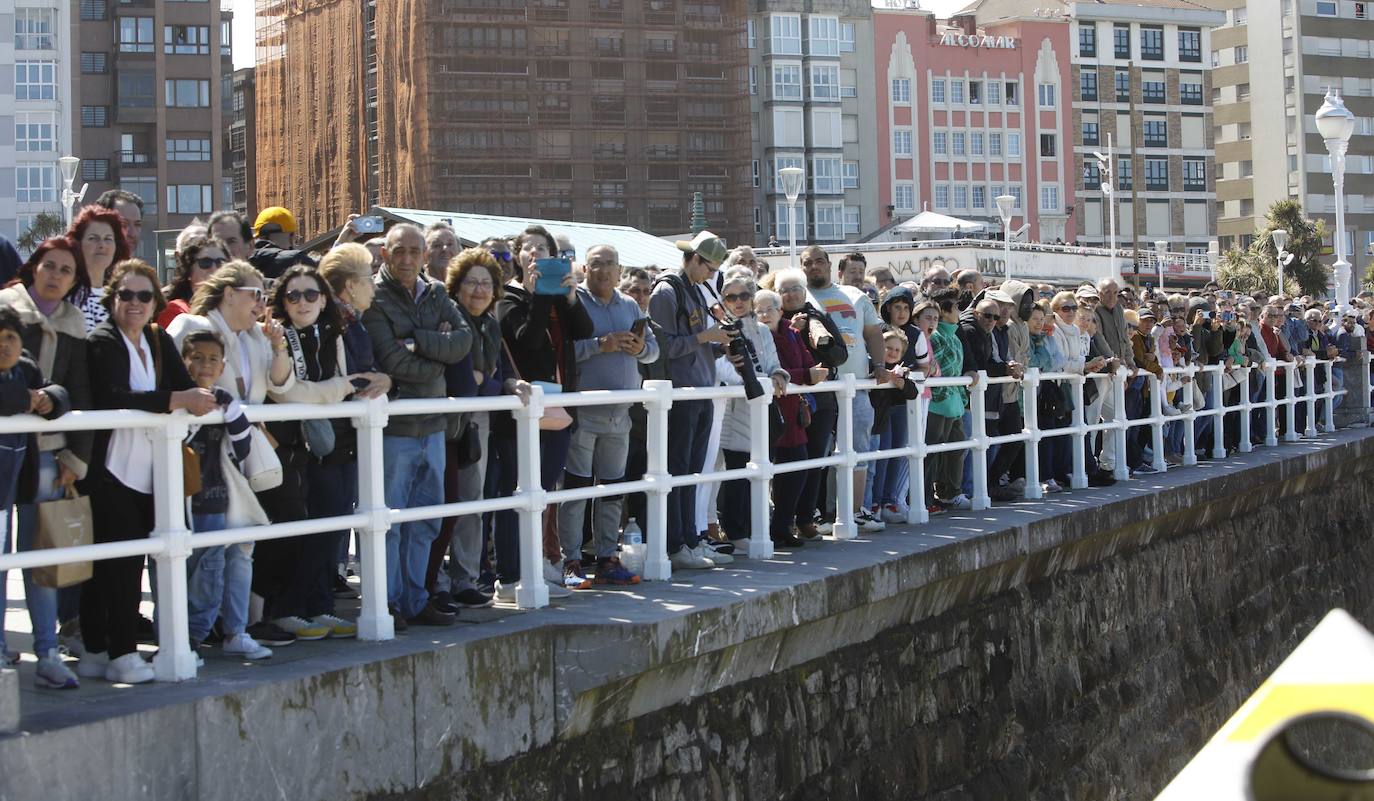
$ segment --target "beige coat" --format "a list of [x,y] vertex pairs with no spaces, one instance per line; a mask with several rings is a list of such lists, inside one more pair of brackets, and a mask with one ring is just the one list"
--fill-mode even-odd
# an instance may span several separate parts
[[[168,332],[179,348],[187,335],[193,331],[211,331],[218,334],[225,343],[224,371],[216,385],[224,389],[241,402],[252,404],[262,404],[270,391],[274,396],[292,391],[296,382],[294,373],[290,373],[282,385],[269,385],[273,353],[270,341],[260,327],[255,325],[246,331],[242,337],[232,331],[219,310],[215,309],[204,316],[181,314],[168,325]],[[252,371],[251,390],[245,395],[240,373],[243,363],[241,347],[247,347],[248,362]]]

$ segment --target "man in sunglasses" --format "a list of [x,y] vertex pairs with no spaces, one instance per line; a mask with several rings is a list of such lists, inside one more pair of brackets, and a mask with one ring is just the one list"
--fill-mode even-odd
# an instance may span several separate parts
[[489,237],[481,243],[481,247],[489,252],[498,262],[501,266],[503,281],[508,282],[519,272],[519,268],[514,262],[509,240],[505,237]]
[[943,267],[937,267],[926,269],[921,285],[921,297],[928,298],[936,291],[949,287],[951,283],[950,273]]
[[[995,329],[1002,320],[1002,304],[997,300],[986,296],[961,314],[957,334],[963,346],[965,372],[985,371],[991,379],[1010,375],[1019,379],[1023,373],[1022,366],[1011,359],[995,336]],[[1004,391],[1002,386],[994,384],[985,388],[985,409],[984,418],[987,431],[994,434],[999,433]],[[994,500],[1013,500],[1019,493],[1006,486],[998,486],[995,475],[990,475],[988,480],[989,494]],[[989,450],[987,465],[992,466],[995,460],[997,445]],[[964,489],[966,494],[971,491],[971,467],[965,471],[968,477]],[[965,425],[972,425],[971,411],[965,413]]]
[[254,225],[254,250],[248,261],[267,278],[279,278],[288,268],[296,264],[303,264],[313,267],[318,266],[318,261],[304,250],[295,249],[295,236],[298,230],[296,219],[290,211],[282,207],[270,207],[259,213]]

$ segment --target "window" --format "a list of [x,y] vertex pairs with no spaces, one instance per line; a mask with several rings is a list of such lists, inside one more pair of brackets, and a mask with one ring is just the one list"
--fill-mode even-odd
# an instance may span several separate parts
[[822,241],[833,241],[843,239],[844,209],[842,203],[818,202],[815,205],[815,238]]
[[1095,69],[1085,68],[1080,73],[1080,99],[1084,101],[1096,101],[1098,98],[1098,75]]
[[749,66],[749,91],[751,95],[756,95],[758,92],[758,67],[753,65]]
[[801,23],[799,15],[774,14],[770,16],[770,30],[769,51],[774,54],[782,54],[801,55]]
[[838,64],[812,64],[811,69],[811,99],[816,100],[840,100],[840,82],[839,68]]
[[153,17],[119,17],[118,22],[118,51],[129,53],[154,53]]
[[1337,17],[1337,3],[1333,0],[1317,0],[1316,5],[1316,14],[1320,16]]
[[1203,95],[1202,84],[1198,83],[1180,83],[1179,87],[1181,103],[1187,105],[1203,105]]
[[1116,174],[1118,190],[1129,190],[1133,188],[1132,167],[1132,160],[1128,157],[1118,159]]
[[1199,29],[1180,28],[1178,32],[1178,56],[1180,61],[1201,63],[1201,35]]
[[1002,133],[992,132],[988,134],[988,152],[989,156],[1002,156]]
[[1206,171],[1204,159],[1186,158],[1183,162],[1183,187],[1185,191],[1206,191]]
[[980,184],[974,184],[971,189],[971,208],[976,209],[983,209],[986,205],[986,188]]
[[56,10],[45,8],[22,8],[14,8],[15,22],[15,35],[14,46],[16,50],[55,50],[54,28]]
[[949,209],[949,185],[941,183],[935,185],[934,190],[934,202],[937,209]]
[[778,156],[773,159],[771,173],[770,191],[781,193],[783,184],[781,177],[781,170],[790,167],[803,168],[803,158],[800,156]]
[[1001,103],[1001,83],[997,81],[989,81],[986,86],[987,94],[987,103],[990,105],[996,105]]
[[837,157],[819,157],[812,159],[811,174],[812,189],[815,194],[842,194],[843,188],[841,173],[841,159]]
[[154,108],[156,104],[155,83],[155,77],[153,72],[149,70],[120,69],[118,73],[117,82],[117,99],[120,105],[127,108]]
[[1055,134],[1041,134],[1039,137],[1039,146],[1040,144],[1039,154],[1042,158],[1047,157],[1053,157],[1057,155],[1057,138]]
[[756,188],[761,186],[760,162],[757,158],[752,161],[752,186]]
[[963,209],[967,208],[968,194],[968,187],[962,184],[955,184],[953,188],[953,206],[959,209]]
[[183,55],[209,54],[210,50],[209,26],[178,26],[166,25],[164,29],[164,53]]
[[952,133],[952,155],[957,156],[962,156],[966,155],[966,133],[957,131]]
[[51,114],[17,114],[16,120],[15,152],[51,152],[55,150],[55,129]]
[[1354,2],[1354,18],[1364,20],[1369,18],[1367,7],[1367,3],[1363,2]]
[[753,49],[757,46],[755,20],[751,18],[747,20],[747,46],[749,49]]
[[911,100],[911,81],[907,78],[896,78],[891,80],[891,99],[893,103],[900,104],[910,104]]
[[946,81],[943,79],[934,79],[931,85],[931,102],[942,104],[946,102]]
[[159,194],[157,181],[156,177],[126,177],[119,180],[119,188],[139,196],[144,202],[143,212],[146,218],[155,218],[159,213]]
[[1082,145],[1099,145],[1099,123],[1095,121],[1091,122],[1086,121],[1082,123]]
[[1040,210],[1046,212],[1057,212],[1059,209],[1059,188],[1056,186],[1042,186],[1040,190]]
[[1166,158],[1145,158],[1145,169],[1146,189],[1154,191],[1168,191],[1168,162]]
[[1014,81],[1009,81],[1004,84],[1005,105],[1013,107],[1019,105],[1018,98],[1018,83]]
[[861,233],[861,216],[859,207],[844,207],[844,233],[848,235]]
[[198,214],[211,212],[214,208],[212,185],[180,184],[167,186],[167,211],[172,214]]
[[178,138],[174,139],[168,138],[166,142],[166,156],[168,161],[211,161],[210,138]]
[[839,23],[837,18],[824,16],[810,16],[809,21],[809,29],[808,44],[809,54],[813,56],[839,56]]
[[1163,60],[1164,56],[1163,35],[1163,29],[1156,27],[1142,27],[1140,31],[1141,51],[1141,60]]
[[1162,80],[1142,80],[1142,102],[1146,103],[1161,104],[1165,103],[1166,99],[1165,92],[1165,82]]
[[109,159],[84,159],[81,161],[82,181],[105,181],[109,180]]
[[1020,158],[1022,154],[1021,151],[1021,134],[1017,132],[1009,132],[1007,135],[1007,156],[1015,158]]
[[1094,159],[1087,159],[1083,164],[1083,182],[1085,190],[1096,190],[1102,183],[1099,163]]
[[842,164],[843,189],[855,189],[859,188],[859,162],[847,161]]
[[982,91],[983,83],[980,81],[969,81],[968,86],[968,96],[970,104],[982,104]]
[[893,151],[895,156],[903,156],[910,157],[912,154],[912,133],[909,131],[899,131],[893,131]]
[[52,100],[56,98],[55,70],[57,65],[54,61],[47,60],[43,61],[15,61],[15,100]]
[[82,127],[108,127],[108,106],[81,106],[81,113]]
[[21,203],[41,204],[52,203],[56,201],[54,168],[50,166],[36,166],[22,165],[16,168],[16,202]]
[[948,154],[947,133],[944,131],[934,131],[932,137],[932,147],[934,155],[940,156],[944,156]]
[[1014,198],[1013,208],[1019,209],[1023,208],[1022,199],[1022,187],[1019,185],[1013,185],[1008,187],[1007,193]]
[[1248,46],[1242,45],[1234,47],[1234,64],[1241,64],[1248,63]]
[[899,183],[894,186],[894,205],[897,209],[908,210],[914,209],[915,205],[914,194],[914,186],[909,183]]
[[782,100],[802,100],[802,91],[801,66],[797,64],[773,64],[773,99]]
[[962,80],[950,80],[950,104],[963,104],[965,101],[965,95],[964,91],[965,85]]
[[1037,85],[1037,90],[1038,106],[1041,108],[1055,108],[1055,102],[1056,88],[1054,84],[1042,84]]
[[1117,70],[1114,75],[1115,93],[1117,102],[1129,102],[1130,98],[1130,75],[1128,70]]
[[100,21],[107,19],[107,5],[105,0],[81,0],[80,5],[80,19],[83,21]]
[[1096,57],[1096,26],[1092,23],[1087,24],[1080,24],[1078,28],[1079,52],[1080,57]]
[[970,134],[969,142],[970,148],[970,154],[976,156],[982,156],[984,152],[984,133],[975,131]]
[[1237,97],[1238,101],[1246,101],[1250,99],[1251,95],[1251,88],[1249,82],[1243,83],[1237,85]]
[[165,80],[165,104],[169,107],[210,107],[209,89],[210,82],[206,80],[169,79]]
[[1232,12],[1234,25],[1246,25],[1248,22],[1248,9],[1242,6],[1232,10]]
[[763,229],[762,216],[762,209],[756,205],[753,209],[754,225],[754,233],[761,233]]
[[855,52],[855,27],[853,23],[840,23],[839,30],[839,52]]
[[1130,28],[1129,24],[1118,24],[1114,25],[1113,33],[1114,53],[1115,58],[1121,60],[1129,60],[1131,57],[1130,34]]
[[1149,147],[1168,147],[1167,138],[1167,128],[1165,119],[1157,119],[1145,118],[1143,122],[1144,146]]
[[103,52],[82,52],[80,60],[82,74],[106,74],[108,71],[108,63],[107,54]]

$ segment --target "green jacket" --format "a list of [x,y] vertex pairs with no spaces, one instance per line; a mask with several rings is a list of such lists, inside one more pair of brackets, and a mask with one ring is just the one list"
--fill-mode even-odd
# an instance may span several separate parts
[[[390,397],[394,399],[446,397],[445,367],[466,357],[472,344],[472,330],[465,317],[449,297],[443,285],[422,274],[417,279],[425,285],[419,302],[383,267],[375,279],[376,293],[373,303],[362,318],[371,340],[377,364],[392,378],[393,386]],[[391,416],[385,434],[396,436],[424,436],[446,428],[443,416]],[[439,329],[446,322],[450,329],[443,333]]]
[[[957,325],[941,321],[931,337],[932,345],[942,377],[960,377],[963,373],[963,347],[957,336]],[[932,389],[932,400],[929,408],[930,412],[948,418],[961,418],[967,407],[967,388],[960,386],[954,387],[937,387]]]

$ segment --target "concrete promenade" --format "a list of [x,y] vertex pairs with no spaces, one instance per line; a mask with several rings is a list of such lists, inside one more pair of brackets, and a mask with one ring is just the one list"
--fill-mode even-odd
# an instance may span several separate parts
[[[1355,429],[1102,487],[1007,504],[982,512],[953,512],[916,528],[896,527],[851,541],[824,540],[762,562],[746,559],[711,571],[678,573],[671,581],[580,592],[545,609],[523,612],[507,607],[462,612],[459,624],[447,629],[413,627],[390,642],[322,641],[279,648],[266,663],[239,663],[207,648],[200,679],[184,683],[120,687],[89,679],[75,692],[40,691],[32,685],[32,655],[19,667],[20,733],[0,736],[0,800],[35,798],[99,798],[351,798],[409,791],[450,773],[509,758],[865,641],[897,622],[936,615],[973,597],[977,591],[958,582],[959,575],[1005,564],[1002,582],[1014,582],[1028,558],[1096,533],[1162,519],[1224,496],[1255,506],[1275,499],[1243,496],[1249,481],[1292,481],[1341,459],[1374,455],[1374,431]],[[19,571],[10,571],[6,624],[11,648],[28,648]],[[262,794],[241,792],[249,780]],[[912,592],[939,584],[937,594]]]

